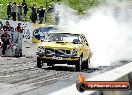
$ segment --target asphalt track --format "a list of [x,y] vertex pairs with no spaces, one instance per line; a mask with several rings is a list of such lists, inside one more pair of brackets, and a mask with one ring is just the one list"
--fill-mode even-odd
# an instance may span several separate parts
[[[25,57],[20,58],[2,57],[0,57],[0,95],[47,95],[52,93],[61,89],[69,86],[75,83],[77,79],[78,72],[75,71],[75,67],[73,66],[62,65],[58,65],[54,67],[47,67],[45,64],[42,69],[37,68],[36,65],[36,58],[23,58]],[[125,62],[117,62],[119,63],[112,66],[102,66],[98,68],[93,68],[89,70],[86,70],[82,71],[84,75],[88,78],[115,68],[120,66],[124,64],[121,63],[128,63],[124,61]]]

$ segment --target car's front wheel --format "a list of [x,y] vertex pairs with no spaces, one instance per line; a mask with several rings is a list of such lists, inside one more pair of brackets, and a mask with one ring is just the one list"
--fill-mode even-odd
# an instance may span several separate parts
[[38,68],[42,68],[43,64],[42,60],[38,57],[37,58],[37,66]]
[[81,56],[78,61],[74,64],[77,64],[75,65],[76,67],[76,71],[80,71],[81,70],[82,58]]

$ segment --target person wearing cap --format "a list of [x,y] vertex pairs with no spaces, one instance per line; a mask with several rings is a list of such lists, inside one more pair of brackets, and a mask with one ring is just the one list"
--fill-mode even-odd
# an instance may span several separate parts
[[39,24],[42,24],[44,18],[45,10],[42,5],[37,11],[37,12],[39,16]]

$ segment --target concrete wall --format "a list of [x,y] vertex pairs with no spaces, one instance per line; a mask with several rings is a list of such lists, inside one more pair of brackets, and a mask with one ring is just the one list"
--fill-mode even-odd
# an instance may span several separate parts
[[[104,73],[98,75],[88,79],[86,80],[91,81],[132,81],[132,63],[129,63],[127,64],[117,68]],[[50,94],[51,95],[132,95],[131,91],[132,91],[131,89],[127,91],[93,91],[95,90],[91,91],[86,91],[82,93],[81,93],[76,89],[76,85],[75,84],[71,86],[60,90],[60,91],[55,92]],[[132,84],[131,85],[132,87]]]

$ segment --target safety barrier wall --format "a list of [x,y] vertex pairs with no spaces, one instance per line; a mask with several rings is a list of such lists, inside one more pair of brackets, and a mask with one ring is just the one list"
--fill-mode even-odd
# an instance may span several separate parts
[[6,21],[8,21],[9,22],[11,27],[13,27],[14,31],[15,31],[16,26],[17,28],[18,23],[21,23],[21,27],[23,28],[23,42],[31,43],[34,42],[39,42],[40,37],[41,38],[44,38],[46,35],[42,32],[46,32],[50,30],[50,28],[51,30],[53,26],[49,25],[41,24],[34,24],[29,22],[15,21],[10,20],[0,20],[0,28],[2,28],[2,25],[3,27],[6,23]]
[[[14,47],[19,46],[18,48],[20,48],[18,49],[22,48],[22,55],[29,56],[35,56],[36,54],[35,55],[36,50],[37,46],[36,48],[37,43],[38,43],[42,40],[40,39],[45,39],[47,36],[47,32],[51,31],[51,30],[55,29],[55,25],[51,25],[39,24],[34,24],[29,22],[13,21],[11,20],[0,20],[0,30],[6,23],[6,21],[8,21],[9,22],[11,27],[12,27],[14,31],[13,33],[13,37],[16,38],[18,37],[18,33],[16,32],[15,31],[16,26],[17,28],[18,23],[21,23],[21,27],[23,28],[23,35],[19,36],[19,39],[21,39],[22,43],[19,41],[16,46],[16,44],[15,43]],[[13,53],[15,53],[14,51],[16,50],[12,49],[7,49],[6,52],[6,56],[12,56],[16,55]],[[0,31],[0,36],[2,33],[2,31]],[[1,50],[3,49],[0,49],[0,56],[1,54]]]
[[[127,64],[112,70],[106,72],[95,76],[86,80],[91,81],[132,81],[132,62]],[[76,88],[76,84],[73,85],[68,87],[55,92],[50,94],[51,95],[131,95],[132,93],[132,89],[131,89],[127,91],[86,91],[83,93],[78,92]],[[132,87],[132,84],[131,85]]]
[[32,31],[32,26],[33,24],[29,22],[15,21],[10,20],[0,20],[0,28],[6,24],[6,21],[7,21],[11,24],[9,25],[14,28],[14,32],[16,27],[17,27],[18,23],[21,23],[21,27],[24,29],[23,32],[23,41],[25,41],[31,43],[32,39],[32,34],[33,36]]

